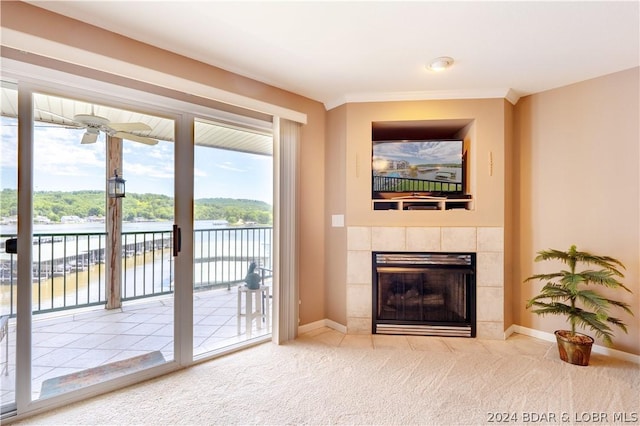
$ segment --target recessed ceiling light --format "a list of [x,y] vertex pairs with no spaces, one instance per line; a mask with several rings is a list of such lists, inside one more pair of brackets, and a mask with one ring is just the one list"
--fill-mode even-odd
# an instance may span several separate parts
[[444,70],[450,67],[454,62],[453,58],[444,56],[443,57],[439,57],[433,60],[428,64],[427,68],[432,71],[439,72]]

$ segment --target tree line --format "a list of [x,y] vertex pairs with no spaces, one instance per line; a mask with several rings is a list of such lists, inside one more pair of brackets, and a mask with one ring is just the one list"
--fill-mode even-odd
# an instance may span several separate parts
[[[105,192],[86,190],[69,192],[57,191],[39,191],[33,193],[33,203],[34,217],[46,217],[52,222],[59,222],[63,216],[77,216],[81,218],[99,218],[105,216]],[[256,200],[220,198],[195,199],[194,208],[195,220],[225,220],[232,224],[240,222],[252,222],[258,224],[271,225],[273,221],[272,206],[267,203]],[[122,201],[123,221],[143,220],[158,221],[172,221],[174,216],[174,201],[173,197],[157,194],[144,194],[128,193]],[[0,217],[9,217],[17,215],[17,191],[12,189],[3,189],[0,193]]]

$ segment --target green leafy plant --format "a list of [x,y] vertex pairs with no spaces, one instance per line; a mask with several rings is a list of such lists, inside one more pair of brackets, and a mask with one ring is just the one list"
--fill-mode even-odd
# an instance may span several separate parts
[[[546,282],[540,293],[527,302],[526,309],[533,308],[532,312],[541,315],[565,315],[571,325],[571,336],[576,336],[576,327],[589,328],[608,345],[612,343],[613,331],[612,326],[617,327],[627,333],[626,324],[617,318],[610,316],[609,312],[612,307],[619,307],[633,316],[629,305],[623,302],[610,299],[594,290],[590,286],[599,285],[610,288],[632,291],[618,280],[624,277],[620,269],[625,269],[624,265],[618,260],[608,256],[600,256],[585,252],[578,251],[574,244],[567,252],[553,249],[538,252],[535,261],[559,261],[565,263],[569,269],[547,274],[537,274],[527,278],[525,282],[536,280]],[[579,264],[594,265],[602,269],[587,269],[580,271],[575,270]]]

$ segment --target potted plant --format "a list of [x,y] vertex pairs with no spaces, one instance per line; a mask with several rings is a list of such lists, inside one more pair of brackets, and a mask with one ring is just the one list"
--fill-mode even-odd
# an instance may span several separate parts
[[[594,341],[592,337],[577,332],[576,327],[589,328],[608,345],[611,345],[613,333],[612,326],[618,327],[627,333],[626,325],[619,319],[611,316],[609,312],[612,307],[618,307],[631,314],[630,306],[623,302],[611,299],[596,291],[592,286],[597,285],[615,289],[621,289],[631,292],[619,279],[625,276],[619,271],[626,268],[619,260],[606,256],[601,256],[579,251],[573,244],[568,251],[551,249],[538,252],[535,261],[559,261],[568,265],[568,269],[552,273],[533,275],[524,281],[540,280],[545,283],[539,294],[528,300],[526,307],[538,315],[565,315],[571,326],[571,330],[556,330],[555,334],[561,359],[572,364],[588,366],[592,345]],[[577,272],[578,264],[595,265],[600,269],[585,269]]]

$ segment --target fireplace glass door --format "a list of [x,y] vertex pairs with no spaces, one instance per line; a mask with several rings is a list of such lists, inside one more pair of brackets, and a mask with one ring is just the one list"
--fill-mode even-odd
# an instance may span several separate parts
[[385,253],[374,256],[373,333],[398,334],[446,335],[474,337],[475,333],[475,254],[419,254],[403,255]]
[[465,322],[469,315],[466,297],[466,276],[464,272],[437,269],[379,268],[379,278],[378,283],[380,295],[378,302],[377,315],[380,320],[387,320],[430,322]]

